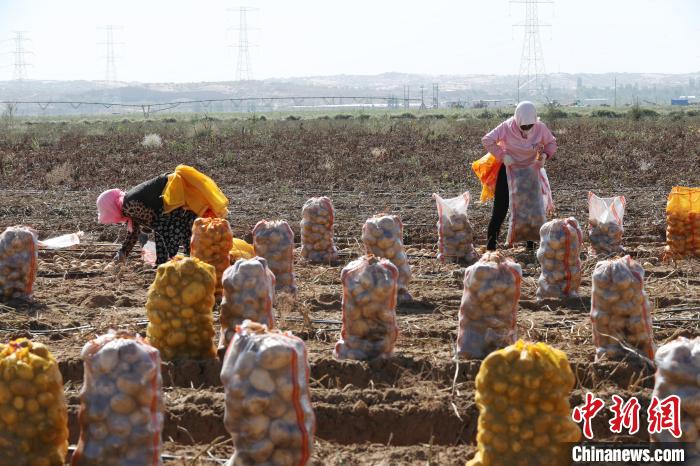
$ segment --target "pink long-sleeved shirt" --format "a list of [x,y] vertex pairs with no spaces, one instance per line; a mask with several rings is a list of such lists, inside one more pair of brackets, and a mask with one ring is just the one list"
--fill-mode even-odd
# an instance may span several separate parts
[[496,127],[482,138],[482,143],[486,150],[495,156],[501,162],[505,155],[510,155],[515,166],[528,166],[535,162],[538,147],[543,147],[542,152],[546,154],[547,158],[551,158],[557,150],[556,140],[544,123],[537,121],[525,139],[522,135],[513,116]]

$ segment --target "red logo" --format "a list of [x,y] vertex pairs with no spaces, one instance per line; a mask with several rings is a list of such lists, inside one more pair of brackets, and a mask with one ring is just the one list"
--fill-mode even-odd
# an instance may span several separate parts
[[680,438],[682,433],[680,425],[680,398],[676,395],[671,395],[660,401],[656,396],[652,397],[650,405],[647,411],[648,419],[648,431],[650,434],[657,433],[667,430],[676,438]]
[[600,410],[602,410],[605,404],[603,400],[595,397],[592,393],[586,391],[584,406],[578,406],[573,409],[572,416],[573,420],[578,423],[583,421],[583,433],[586,438],[591,439],[593,438],[592,425],[592,420]]
[[633,435],[639,431],[639,420],[640,404],[636,397],[632,397],[625,403],[623,399],[617,395],[612,395],[613,405],[610,409],[614,414],[613,418],[609,421],[610,431],[614,433],[621,433],[623,427],[628,429],[630,435]]

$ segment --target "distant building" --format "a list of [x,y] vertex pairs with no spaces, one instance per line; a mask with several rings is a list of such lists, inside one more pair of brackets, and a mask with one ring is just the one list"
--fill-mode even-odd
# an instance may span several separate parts
[[689,100],[687,99],[671,99],[671,105],[686,106],[690,105],[689,104]]

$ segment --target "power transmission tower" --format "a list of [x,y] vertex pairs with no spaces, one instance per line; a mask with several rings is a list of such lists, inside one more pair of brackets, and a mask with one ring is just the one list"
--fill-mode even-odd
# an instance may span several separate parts
[[404,85],[403,91],[404,97],[404,108],[408,109],[410,105],[410,100],[409,102],[410,96],[410,88],[408,85]]
[[439,86],[437,83],[433,83],[432,105],[432,108],[439,108]]
[[120,26],[109,25],[100,28],[98,28],[105,31],[105,42],[98,43],[105,46],[105,81],[108,86],[111,86],[115,84],[117,80],[116,63],[115,45],[122,45],[114,41],[114,30],[122,28]]
[[250,56],[250,47],[255,47],[255,45],[250,43],[248,35],[249,31],[254,29],[248,28],[248,12],[258,10],[254,8],[242,6],[235,10],[228,11],[238,11],[239,15],[239,23],[238,27],[231,28],[239,32],[237,45],[233,45],[234,48],[238,48],[238,52],[236,68],[236,81],[252,80],[252,68]]
[[553,3],[553,0],[511,0],[511,3],[524,3],[526,8],[525,23],[513,25],[524,28],[523,42],[520,66],[518,77],[518,99],[521,92],[532,97],[544,97],[547,86],[547,81],[539,31],[541,27],[551,27],[551,24],[543,24],[539,22],[538,15],[538,4],[543,3]]
[[15,36],[14,41],[15,46],[13,54],[14,54],[14,63],[13,80],[22,81],[28,79],[27,68],[32,65],[26,62],[26,55],[32,53],[25,49],[24,43],[30,40],[26,35],[26,31],[14,31]]
[[421,99],[420,110],[422,110],[426,109],[424,98],[424,86],[422,85],[420,86],[421,94]]

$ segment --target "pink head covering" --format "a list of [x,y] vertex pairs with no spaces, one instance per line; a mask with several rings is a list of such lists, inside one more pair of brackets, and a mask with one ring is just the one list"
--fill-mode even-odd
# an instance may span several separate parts
[[123,216],[122,211],[122,207],[125,194],[124,192],[118,189],[112,189],[102,193],[97,199],[98,218],[98,222],[102,224],[110,224],[127,223],[129,232],[133,230],[132,222],[130,218]]

